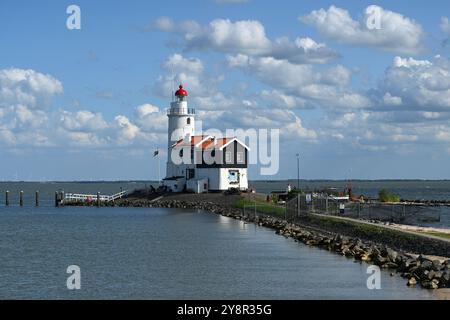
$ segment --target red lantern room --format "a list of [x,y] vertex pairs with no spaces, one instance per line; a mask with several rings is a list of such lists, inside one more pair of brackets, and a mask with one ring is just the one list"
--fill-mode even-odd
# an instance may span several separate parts
[[188,95],[188,92],[184,89],[182,85],[180,85],[178,90],[175,92],[175,96],[180,100],[184,100]]

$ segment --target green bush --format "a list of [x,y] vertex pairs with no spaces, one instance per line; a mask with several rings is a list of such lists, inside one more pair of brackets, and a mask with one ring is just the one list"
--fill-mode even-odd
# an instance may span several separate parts
[[385,189],[383,189],[379,191],[379,200],[382,202],[400,202],[400,196],[389,191]]
[[293,188],[288,194],[287,199],[289,200],[294,198],[299,194],[303,194],[303,191],[300,189]]

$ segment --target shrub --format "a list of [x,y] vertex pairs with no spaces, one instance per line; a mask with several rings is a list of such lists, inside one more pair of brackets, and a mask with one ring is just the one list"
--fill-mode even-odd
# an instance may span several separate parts
[[389,191],[385,189],[383,189],[379,191],[379,200],[382,202],[400,202],[400,196]]

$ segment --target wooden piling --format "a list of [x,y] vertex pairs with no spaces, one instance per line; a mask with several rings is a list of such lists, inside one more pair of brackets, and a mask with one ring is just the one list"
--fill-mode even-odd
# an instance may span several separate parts
[[5,193],[5,202],[6,206],[9,206],[10,205],[9,200],[9,193],[8,189]]
[[39,199],[40,201],[39,196],[39,191],[36,191],[35,194],[35,206],[38,207],[39,207],[40,202]]
[[100,192],[97,192],[97,207],[100,207]]
[[21,207],[24,205],[24,198],[23,200],[24,192],[22,191],[20,191],[20,196],[19,203]]
[[55,207],[58,207],[59,205],[59,196],[57,190],[55,193]]

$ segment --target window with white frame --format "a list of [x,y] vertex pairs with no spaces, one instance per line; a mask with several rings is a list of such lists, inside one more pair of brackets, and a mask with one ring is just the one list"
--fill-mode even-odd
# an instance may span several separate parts
[[244,152],[237,152],[237,163],[241,163],[240,164],[244,163]]
[[225,159],[226,163],[232,163],[232,153],[229,151],[228,150],[225,154]]

